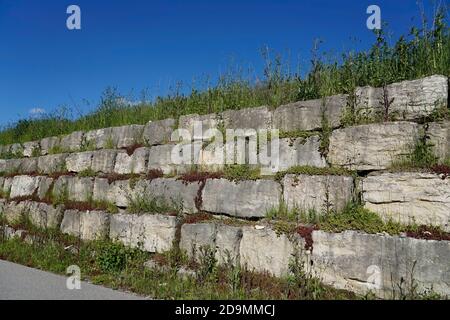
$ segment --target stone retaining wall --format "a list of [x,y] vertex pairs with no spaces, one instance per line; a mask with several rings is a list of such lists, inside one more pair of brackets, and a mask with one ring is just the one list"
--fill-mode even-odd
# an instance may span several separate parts
[[[392,165],[410,152],[419,139],[427,137],[438,159],[443,161],[450,156],[450,123],[446,121],[428,123],[423,121],[448,103],[448,81],[446,77],[433,76],[427,78],[390,85],[385,88],[357,88],[355,107],[377,115],[384,106],[380,103],[385,97],[394,98],[390,111],[397,121],[368,124],[342,128],[341,116],[350,101],[347,95],[339,95],[318,100],[293,103],[273,110],[267,107],[226,111],[219,114],[182,116],[179,120],[171,119],[151,122],[146,125],[135,125],[73,133],[62,137],[49,137],[39,141],[0,147],[0,154],[17,154],[18,158],[0,160],[0,212],[8,224],[19,223],[24,217],[40,228],[59,228],[62,232],[86,240],[109,239],[150,252],[165,252],[178,245],[193,259],[198,259],[206,246],[214,249],[218,263],[234,262],[258,272],[268,272],[278,277],[289,274],[289,264],[294,254],[313,262],[313,272],[327,284],[361,293],[371,290],[381,297],[389,297],[402,279],[409,279],[412,272],[420,290],[431,290],[444,295],[450,294],[450,245],[448,241],[429,241],[382,234],[372,235],[351,231],[336,234],[312,230],[312,250],[305,250],[305,240],[298,236],[277,231],[262,220],[273,209],[283,208],[321,215],[341,212],[349,202],[360,202],[368,209],[378,214],[386,221],[391,219],[406,224],[435,225],[450,233],[450,179],[445,173],[405,172],[389,172]],[[288,174],[279,177],[269,176],[253,180],[233,181],[222,178],[183,179],[180,175],[191,170],[191,159],[175,165],[171,158],[175,144],[171,142],[171,135],[177,125],[193,135],[192,140],[177,151],[181,157],[188,151],[193,151],[193,158],[200,158],[199,169],[222,170],[225,165],[215,163],[216,156],[225,155],[225,148],[210,149],[201,139],[206,130],[212,128],[279,129],[288,136],[293,132],[293,138],[281,138],[279,172],[298,166],[308,166],[312,173]],[[134,202],[153,198],[163,199],[180,208],[176,215],[129,212]],[[201,223],[185,224],[183,218],[200,212],[241,220],[238,224],[226,224],[213,220]],[[355,170],[359,174],[337,175],[326,174],[337,168]],[[93,207],[103,205],[117,210],[74,210],[70,208],[82,208],[84,204]],[[323,120],[328,120],[332,130],[328,141],[326,132],[321,132]],[[258,145],[259,156],[271,154],[270,146]],[[379,286],[373,287],[373,274],[380,275]],[[194,121],[202,121],[202,132],[194,127]],[[8,229],[8,236],[19,234]],[[272,165],[262,169],[274,170]]]

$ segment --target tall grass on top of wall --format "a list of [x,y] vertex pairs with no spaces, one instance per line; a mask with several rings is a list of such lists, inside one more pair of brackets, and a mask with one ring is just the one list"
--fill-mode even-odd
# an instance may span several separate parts
[[61,108],[54,112],[37,118],[23,119],[4,128],[0,133],[0,145],[35,140],[50,136],[55,136],[76,131],[131,124],[144,124],[151,120],[156,120],[172,117],[177,118],[183,114],[220,112],[229,109],[238,109],[266,105],[275,107],[289,102],[312,99],[335,94],[352,92],[356,86],[380,86],[399,81],[415,79],[435,74],[450,75],[450,34],[448,25],[447,8],[441,7],[434,15],[431,28],[424,21],[422,29],[412,28],[408,35],[400,37],[393,45],[383,30],[375,32],[375,42],[369,50],[361,52],[345,52],[340,58],[330,59],[319,55],[315,44],[309,73],[301,78],[299,70],[293,71],[289,60],[280,55],[274,55],[270,49],[262,49],[262,57],[265,62],[263,74],[256,77],[249,71],[237,68],[219,77],[218,82],[212,86],[207,79],[202,86],[192,85],[190,92],[186,94],[183,85],[178,85],[166,96],[157,98],[150,102],[145,98],[141,103],[131,105],[114,89],[107,89],[103,94],[98,108],[89,114],[77,115],[67,108]]

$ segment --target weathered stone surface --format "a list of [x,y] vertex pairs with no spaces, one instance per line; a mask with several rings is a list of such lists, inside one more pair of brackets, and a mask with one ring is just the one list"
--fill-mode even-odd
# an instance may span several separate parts
[[374,113],[381,113],[385,105],[385,101],[391,101],[389,112],[396,120],[412,120],[421,119],[432,114],[432,112],[438,108],[447,106],[448,92],[448,81],[447,77],[438,75],[428,77],[411,81],[406,81],[392,84],[387,86],[385,91],[383,88],[363,87],[356,90],[356,108],[365,108]]
[[439,160],[443,161],[450,158],[450,121],[444,121],[446,122],[432,123],[430,124],[427,133],[430,138],[430,142],[433,146],[434,153],[438,156]]
[[24,156],[23,152],[24,150],[23,145],[19,143],[15,143],[10,146],[10,153],[12,153],[15,157],[19,158]]
[[92,159],[91,168],[94,172],[100,173],[110,173],[114,172],[115,163],[116,159],[118,153],[123,151],[111,150],[100,150],[94,152],[93,155]]
[[140,148],[135,150],[133,154],[130,156],[126,153],[118,153],[115,163],[114,172],[120,174],[129,174],[133,173],[138,174],[142,174],[147,172],[149,154],[150,148]]
[[273,127],[282,131],[306,131],[320,129],[322,128],[322,121],[324,114],[332,127],[339,127],[341,114],[347,103],[348,95],[337,95],[321,99],[297,102],[282,106],[276,109],[273,114]]
[[10,196],[11,198],[22,197],[32,196],[37,190],[39,186],[40,182],[43,178],[43,177],[20,176],[15,176],[12,183]]
[[21,221],[21,219],[29,214],[30,205],[31,201],[24,201],[18,202],[12,201],[4,205],[4,217],[6,220],[6,222],[13,225]]
[[117,214],[112,216],[110,228],[110,238],[113,240],[117,240],[128,246],[137,247],[149,252],[162,252],[169,251],[172,247],[176,236],[177,218],[172,216],[153,214],[134,215],[126,214]]
[[243,236],[240,245],[240,259],[241,265],[251,270],[258,272],[262,272],[266,271],[276,276],[286,275],[289,270],[289,262],[291,257],[294,252],[294,246],[289,240],[285,234],[278,235],[275,231],[266,228],[258,230],[253,227],[243,227]]
[[66,170],[66,163],[65,161],[67,157],[67,154],[56,154],[52,155],[42,156],[38,158],[38,171],[43,174],[48,174],[60,172],[65,172]]
[[160,197],[171,203],[175,206],[180,207],[186,213],[194,213],[198,212],[195,202],[195,198],[197,197],[200,186],[199,182],[194,182],[190,183],[179,180],[175,178],[158,178],[150,181],[146,180],[142,180],[137,183],[135,189],[133,191],[133,195],[137,195],[142,192],[149,197]]
[[2,193],[8,195],[10,192],[13,180],[13,178],[2,178],[3,182],[4,183],[0,184],[1,189]]
[[410,153],[418,138],[419,134],[419,125],[415,123],[405,122],[391,122],[357,126],[342,129],[334,130],[331,136],[328,157],[328,162],[333,165],[337,165],[354,170],[381,170],[390,167],[393,162]]
[[85,202],[89,201],[92,197],[93,189],[93,178],[87,177],[68,177],[67,184],[68,196],[68,200],[72,201]]
[[175,170],[175,166],[171,159],[171,155],[174,145],[162,145],[158,146],[155,146],[150,149],[149,155],[148,170],[162,170],[164,174],[168,174]]
[[31,157],[35,155],[38,151],[40,155],[40,149],[39,142],[35,141],[31,141],[33,142],[27,142],[23,143],[23,156],[26,157]]
[[[98,178],[98,177],[94,179],[93,196],[93,200],[96,201],[108,201],[108,194],[110,191],[111,186],[106,178]],[[117,206],[117,202],[113,202],[116,204]]]
[[39,180],[39,183],[37,191],[37,195],[40,200],[45,199],[48,193],[50,192],[53,185],[54,179],[47,177],[41,177],[43,178]]
[[35,202],[31,202],[29,208],[28,217],[31,223],[35,226],[41,228],[50,228],[52,229],[59,228],[63,215],[63,211],[61,206],[54,206],[43,203]]
[[216,213],[228,214],[232,216],[249,218],[252,217],[264,217],[269,209],[274,207],[278,207],[281,194],[281,187],[276,181],[266,180],[247,181],[235,182],[224,179],[213,179],[207,181],[202,193],[203,204],[202,207],[205,211]]
[[41,139],[39,143],[41,148],[41,155],[45,155],[49,154],[51,150],[60,147],[60,138],[58,137],[48,137],[48,138]]
[[164,119],[166,120],[155,121],[149,122],[145,127],[143,133],[143,138],[144,142],[147,146],[151,146],[169,143],[171,139],[171,135],[175,128],[176,122],[174,119]]
[[38,170],[38,159],[40,158],[22,158],[18,159],[10,159],[5,161],[5,163],[4,172],[11,173],[16,173],[27,174],[36,173]]
[[[381,297],[392,298],[392,289],[396,291],[398,297],[398,285],[402,284],[403,291],[408,293],[408,289],[412,287],[411,280],[412,277],[419,293],[428,290],[444,295],[450,295],[450,266],[449,261],[450,241],[431,241],[382,235],[372,235],[351,231],[335,234],[328,233],[321,231],[313,231],[313,237],[314,247],[312,255],[316,271],[323,282],[338,288],[350,290],[364,294],[370,291]],[[378,289],[374,283],[379,283]]]
[[296,208],[304,212],[312,210],[319,214],[333,211],[338,212],[342,210],[354,197],[354,182],[352,177],[346,176],[334,176],[298,175],[286,175],[283,180],[283,196],[288,208]]
[[68,210],[64,212],[64,216],[61,225],[61,232],[77,237],[79,237],[84,240],[98,240],[107,238],[109,234],[110,220],[110,214],[99,211],[90,211],[82,212],[75,210]]
[[184,224],[181,228],[180,249],[186,252],[189,257],[198,260],[204,250],[208,249],[213,250],[215,249],[216,231],[216,223],[199,223],[197,224]]
[[144,130],[144,125],[129,125],[127,126],[116,127],[112,128],[112,138],[114,142],[114,146],[118,148],[124,148],[143,143],[142,135]]
[[179,121],[179,128],[186,129],[191,135],[193,140],[200,140],[205,138],[205,133],[210,129],[217,129],[219,124],[219,119],[217,114],[210,114],[204,115],[192,114],[188,115],[180,116]]
[[378,175],[371,175],[364,179],[362,184],[363,198],[365,202],[365,207],[379,214],[386,219],[391,219],[404,223],[413,223],[439,226],[450,232],[450,179],[441,179],[437,174],[419,173],[405,173],[386,173]]
[[215,246],[216,248],[216,258],[219,264],[231,263],[234,264],[239,264],[240,258],[240,243],[242,238],[243,232],[241,227],[237,227],[219,224],[216,228]]
[[230,129],[252,129],[256,130],[265,129],[270,129],[272,126],[272,113],[268,107],[260,107],[256,108],[250,108],[238,110],[230,110],[226,111],[221,114],[224,124],[225,128]]
[[76,173],[83,172],[83,171],[91,169],[92,160],[94,152],[81,152],[79,153],[73,153],[68,155],[66,159],[66,167],[68,172],[72,172]]
[[7,165],[8,161],[4,159],[0,159],[0,173],[4,173],[7,172]]
[[[320,136],[313,136],[305,139],[301,138],[292,139],[290,138],[279,140],[279,154],[278,161],[272,161],[271,166],[266,166],[271,172],[275,173],[280,171],[284,171],[292,167],[297,166],[327,167],[326,161],[319,151],[320,147]],[[276,159],[271,151],[271,144],[269,143],[265,145],[262,145],[259,154],[268,157]]]
[[60,145],[62,149],[66,152],[73,152],[80,151],[82,147],[84,136],[84,132],[80,131],[79,131],[63,136],[61,139]]
[[86,147],[87,146],[89,146],[89,150],[96,149],[114,148],[115,147],[114,142],[112,136],[112,128],[104,128],[102,129],[92,130],[85,133],[85,137],[84,138]]

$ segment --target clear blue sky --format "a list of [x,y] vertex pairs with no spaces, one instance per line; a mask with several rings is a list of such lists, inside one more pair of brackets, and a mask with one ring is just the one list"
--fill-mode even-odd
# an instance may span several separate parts
[[[163,94],[170,84],[178,80],[188,83],[196,76],[208,75],[215,76],[224,70],[232,57],[246,65],[251,65],[258,69],[263,65],[259,51],[262,46],[267,45],[280,53],[289,49],[294,59],[298,54],[307,63],[314,38],[321,38],[324,42],[322,49],[340,52],[350,48],[367,48],[373,39],[373,33],[366,28],[366,9],[371,3],[381,6],[383,20],[387,20],[394,37],[407,32],[411,26],[411,18],[418,17],[419,10],[415,0],[295,0],[192,0],[188,1],[132,0],[38,0],[0,0],[0,126],[23,117],[28,117],[31,109],[40,108],[49,111],[61,105],[65,105],[87,111],[95,106],[103,90],[108,86],[116,86],[121,93],[138,95],[141,90],[147,88],[151,95]],[[82,31],[69,31],[66,27],[66,9],[71,3],[81,6]]]

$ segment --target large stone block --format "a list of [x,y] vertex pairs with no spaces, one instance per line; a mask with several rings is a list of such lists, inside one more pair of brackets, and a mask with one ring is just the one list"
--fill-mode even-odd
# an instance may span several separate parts
[[14,225],[22,221],[22,219],[28,215],[29,214],[31,202],[29,201],[21,201],[19,202],[13,201],[10,202],[4,205],[4,219],[5,217],[7,223]]
[[289,209],[296,208],[303,212],[307,212],[312,209],[317,213],[338,212],[345,208],[346,205],[354,199],[354,182],[352,177],[346,176],[325,176],[303,175],[286,175],[283,180],[283,198]]
[[145,127],[143,133],[143,138],[144,142],[147,146],[151,146],[169,143],[171,139],[171,135],[174,130],[177,122],[173,119],[164,119],[166,120],[153,121],[148,123]]
[[103,173],[107,174],[108,173],[113,173],[114,171],[115,164],[116,158],[118,153],[123,151],[111,150],[98,150],[100,151],[95,151],[93,154],[91,168],[94,172]]
[[450,179],[441,179],[437,174],[421,173],[405,173],[386,173],[378,175],[371,175],[364,179],[362,185],[362,195],[365,202],[365,207],[379,214],[386,220],[390,219],[407,224],[413,223],[439,226],[450,232]]
[[266,228],[258,230],[253,227],[244,227],[242,239],[240,243],[240,264],[252,271],[261,272],[268,272],[276,276],[280,276],[287,275],[289,271],[289,263],[291,258],[295,251],[294,244],[289,240],[285,234],[278,234],[274,231],[266,227]]
[[75,210],[68,210],[64,212],[64,216],[61,225],[61,232],[77,237],[79,237],[84,240],[99,240],[107,238],[109,234],[110,222],[110,214],[99,211],[90,211],[82,212]]
[[176,217],[156,214],[133,215],[127,214],[116,214],[111,217],[110,234],[110,239],[119,241],[128,246],[140,248],[148,252],[162,252],[169,251],[172,247],[175,240],[178,221]]
[[437,75],[432,76],[416,80],[400,82],[389,85],[385,89],[381,88],[366,87],[357,88],[356,93],[356,108],[364,108],[374,114],[378,113],[382,113],[385,106],[385,101],[390,101],[389,112],[396,120],[416,120],[429,116],[438,108],[447,106],[448,92],[448,77]]
[[409,154],[412,150],[419,137],[419,125],[415,123],[405,122],[391,122],[389,123],[383,123],[364,125],[334,130],[331,136],[328,157],[328,162],[334,165],[338,165],[353,170],[380,170],[388,168],[396,161]]
[[144,130],[144,125],[129,125],[127,126],[116,127],[112,128],[112,139],[115,147],[120,148],[124,148],[143,143],[142,135]]
[[150,148],[137,148],[131,156],[126,153],[118,153],[115,163],[114,172],[120,174],[132,174],[130,173],[138,174],[142,174],[147,172],[149,154]]
[[226,111],[221,114],[225,128],[230,129],[252,129],[256,130],[265,129],[270,129],[272,126],[272,113],[268,107],[259,107],[257,108],[250,108],[238,110],[230,110]]
[[28,216],[29,220],[35,227],[47,229],[45,228],[54,229],[59,228],[63,215],[63,211],[61,206],[54,206],[43,203],[36,202],[32,202],[29,209]]
[[137,183],[135,188],[132,192],[133,195],[138,195],[142,193],[148,197],[160,197],[174,206],[181,208],[184,213],[195,213],[199,211],[196,205],[195,199],[198,195],[200,184],[199,182],[194,182],[190,183],[179,180],[175,178],[157,178],[159,179],[147,180],[142,180]]
[[40,182],[44,177],[19,176],[15,176],[12,183],[10,196],[11,198],[24,197],[31,197],[36,193],[39,186]]
[[217,114],[210,114],[204,115],[192,114],[188,115],[180,116],[179,121],[179,128],[188,130],[193,140],[201,140],[207,137],[205,135],[208,130],[213,129],[217,129],[219,125],[220,121]]
[[74,152],[79,151],[81,150],[84,138],[84,132],[80,131],[78,131],[61,137],[60,145],[62,149],[66,152]]
[[112,138],[112,128],[101,128],[103,129],[98,129],[89,131],[85,133],[84,140],[84,144],[90,148],[90,150],[95,149],[107,149],[114,148],[114,142]]
[[433,150],[437,157],[438,156],[439,160],[443,161],[450,158],[450,121],[444,121],[446,122],[432,123],[429,125],[427,133],[430,139],[430,142],[433,146]]
[[232,216],[249,218],[256,217],[264,217],[269,209],[279,206],[279,202],[281,195],[281,185],[275,181],[267,180],[245,181],[235,182],[224,179],[213,179],[207,181],[202,193],[203,204],[202,206],[203,210],[214,213],[228,214]]
[[68,155],[66,159],[66,168],[68,172],[80,173],[81,172],[91,169],[92,160],[93,158],[94,152],[81,152],[77,153],[73,153]]
[[197,224],[184,224],[181,228],[180,249],[187,253],[188,257],[197,260],[201,257],[201,254],[204,254],[206,249],[215,250],[216,233],[217,227],[215,223],[199,223]]
[[32,157],[38,155],[36,154],[40,154],[40,146],[38,141],[30,141],[32,142],[27,142],[23,143],[23,156],[26,157]]
[[64,172],[66,171],[66,163],[65,161],[67,157],[67,154],[56,154],[52,155],[42,156],[38,158],[38,171],[43,174],[48,174]]
[[242,228],[233,226],[219,224],[216,228],[217,233],[215,239],[216,254],[216,258],[219,264],[226,264],[231,263],[235,265],[240,263],[240,245],[243,234]]
[[48,138],[41,139],[39,143],[40,144],[41,154],[42,155],[47,155],[57,148],[61,147],[60,146],[60,138],[58,137],[46,137]]
[[92,197],[93,191],[93,184],[94,186],[93,178],[87,177],[68,177],[67,180],[68,200],[72,201],[85,202],[89,201]]
[[273,114],[273,128],[282,131],[290,132],[293,131],[305,131],[321,129],[324,115],[332,127],[338,127],[340,124],[340,118],[343,110],[347,104],[348,95],[337,95],[321,99],[297,102],[282,106],[276,109]]
[[327,164],[325,159],[320,152],[320,136],[313,136],[305,139],[303,138],[290,139],[292,138],[284,139],[279,139],[278,161],[273,161],[276,159],[276,155],[271,150],[271,144],[269,143],[261,147],[259,155],[263,155],[272,159],[272,162],[270,166],[266,166],[271,172],[275,173],[280,171],[284,171],[292,167],[297,166],[327,167]]
[[408,294],[411,287],[417,286],[416,293],[422,293],[426,291],[431,291],[446,296],[450,295],[450,266],[449,261],[450,241],[430,241],[394,236],[365,234],[354,231],[347,231],[337,234],[328,233],[321,231],[314,231],[312,236],[314,245],[312,256],[315,270],[323,282],[340,289],[344,289],[363,294],[371,291],[381,298],[393,298],[392,291],[396,292],[397,299],[399,295],[399,286],[401,286],[404,294]]

